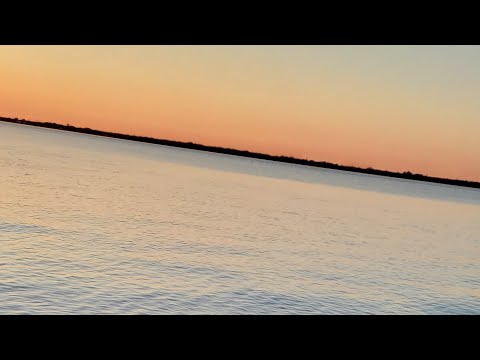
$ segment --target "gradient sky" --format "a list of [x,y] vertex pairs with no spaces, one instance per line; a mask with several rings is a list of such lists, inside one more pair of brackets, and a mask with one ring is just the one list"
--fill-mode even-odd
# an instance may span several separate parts
[[436,176],[480,181],[480,46],[0,46],[0,116],[15,117],[38,121],[48,121],[117,132],[244,149],[278,155],[287,155],[342,164],[396,171],[409,171]]

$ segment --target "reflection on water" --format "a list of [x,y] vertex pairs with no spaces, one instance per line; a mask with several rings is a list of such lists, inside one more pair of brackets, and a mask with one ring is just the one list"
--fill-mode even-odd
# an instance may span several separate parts
[[445,185],[423,183],[256,160],[9,124],[0,125],[0,313],[361,313],[480,313],[480,191]]

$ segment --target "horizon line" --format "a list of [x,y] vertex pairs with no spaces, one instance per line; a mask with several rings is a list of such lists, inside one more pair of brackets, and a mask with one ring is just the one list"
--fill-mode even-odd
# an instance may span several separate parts
[[377,169],[370,167],[365,168],[354,166],[344,165],[323,161],[296,158],[291,156],[267,154],[217,146],[199,144],[197,143],[155,138],[144,136],[132,135],[94,129],[77,127],[69,124],[66,125],[50,122],[33,121],[24,119],[0,117],[0,121],[11,123],[40,127],[100,136],[161,145],[218,153],[229,155],[246,157],[307,166],[316,167],[374,175],[436,183],[480,189],[480,182],[476,181],[456,179],[444,178],[414,173],[409,171],[399,172]]

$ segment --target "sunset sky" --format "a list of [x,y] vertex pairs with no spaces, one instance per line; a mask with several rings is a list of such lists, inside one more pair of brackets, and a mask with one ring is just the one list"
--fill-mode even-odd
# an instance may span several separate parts
[[48,121],[103,130],[250,150],[277,155],[285,155],[357,166],[397,171],[409,171],[436,176],[480,181],[480,46],[0,46],[0,116],[23,118],[36,121]]

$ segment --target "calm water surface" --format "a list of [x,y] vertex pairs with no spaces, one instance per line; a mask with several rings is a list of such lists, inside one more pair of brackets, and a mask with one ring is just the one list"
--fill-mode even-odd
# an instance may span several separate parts
[[289,314],[394,314],[480,314],[480,190],[388,178],[271,162],[17,125],[0,123],[0,314],[163,314]]

